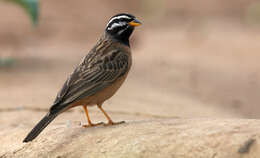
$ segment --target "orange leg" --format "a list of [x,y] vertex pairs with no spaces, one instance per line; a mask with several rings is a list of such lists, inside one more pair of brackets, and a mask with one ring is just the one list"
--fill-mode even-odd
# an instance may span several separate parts
[[108,122],[109,123],[105,124],[105,126],[109,125],[113,125],[125,123],[125,121],[115,122],[113,122],[111,118],[109,116],[104,110],[101,105],[98,105],[98,108],[102,111],[106,118],[107,118]]
[[83,106],[83,108],[85,112],[88,122],[88,125],[84,125],[82,126],[87,128],[88,127],[100,125],[105,124],[102,122],[95,124],[91,122],[87,108],[87,106]]

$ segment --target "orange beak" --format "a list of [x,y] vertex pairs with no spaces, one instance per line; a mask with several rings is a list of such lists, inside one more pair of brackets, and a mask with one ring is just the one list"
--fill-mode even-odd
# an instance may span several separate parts
[[127,24],[131,25],[130,26],[136,27],[141,25],[142,24],[139,20],[135,19]]

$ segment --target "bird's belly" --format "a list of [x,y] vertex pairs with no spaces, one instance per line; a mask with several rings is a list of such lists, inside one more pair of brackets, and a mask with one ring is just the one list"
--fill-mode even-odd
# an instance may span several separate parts
[[105,101],[113,96],[117,90],[121,87],[122,84],[125,80],[127,75],[124,76],[116,80],[114,83],[100,91],[95,94],[82,99],[74,103],[73,102],[71,107],[72,107],[80,105],[86,105],[88,106],[95,105],[99,104],[100,105]]

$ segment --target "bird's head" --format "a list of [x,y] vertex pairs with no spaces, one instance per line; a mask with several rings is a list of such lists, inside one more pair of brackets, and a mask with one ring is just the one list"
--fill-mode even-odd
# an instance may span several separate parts
[[130,14],[122,13],[120,14],[118,14],[110,18],[110,19],[106,27],[105,32],[107,33],[114,38],[122,42],[127,43],[129,42],[129,38],[133,31],[135,27],[142,25],[140,21],[136,19],[136,17]]

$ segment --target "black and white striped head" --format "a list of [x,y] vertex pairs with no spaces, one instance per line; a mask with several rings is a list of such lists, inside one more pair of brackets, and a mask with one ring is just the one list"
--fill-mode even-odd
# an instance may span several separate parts
[[141,25],[141,22],[137,20],[135,16],[129,14],[123,13],[115,15],[111,18],[110,19],[106,27],[106,30],[104,30],[114,38],[121,41],[121,42],[125,42],[128,43],[128,40],[133,31],[135,27]]

